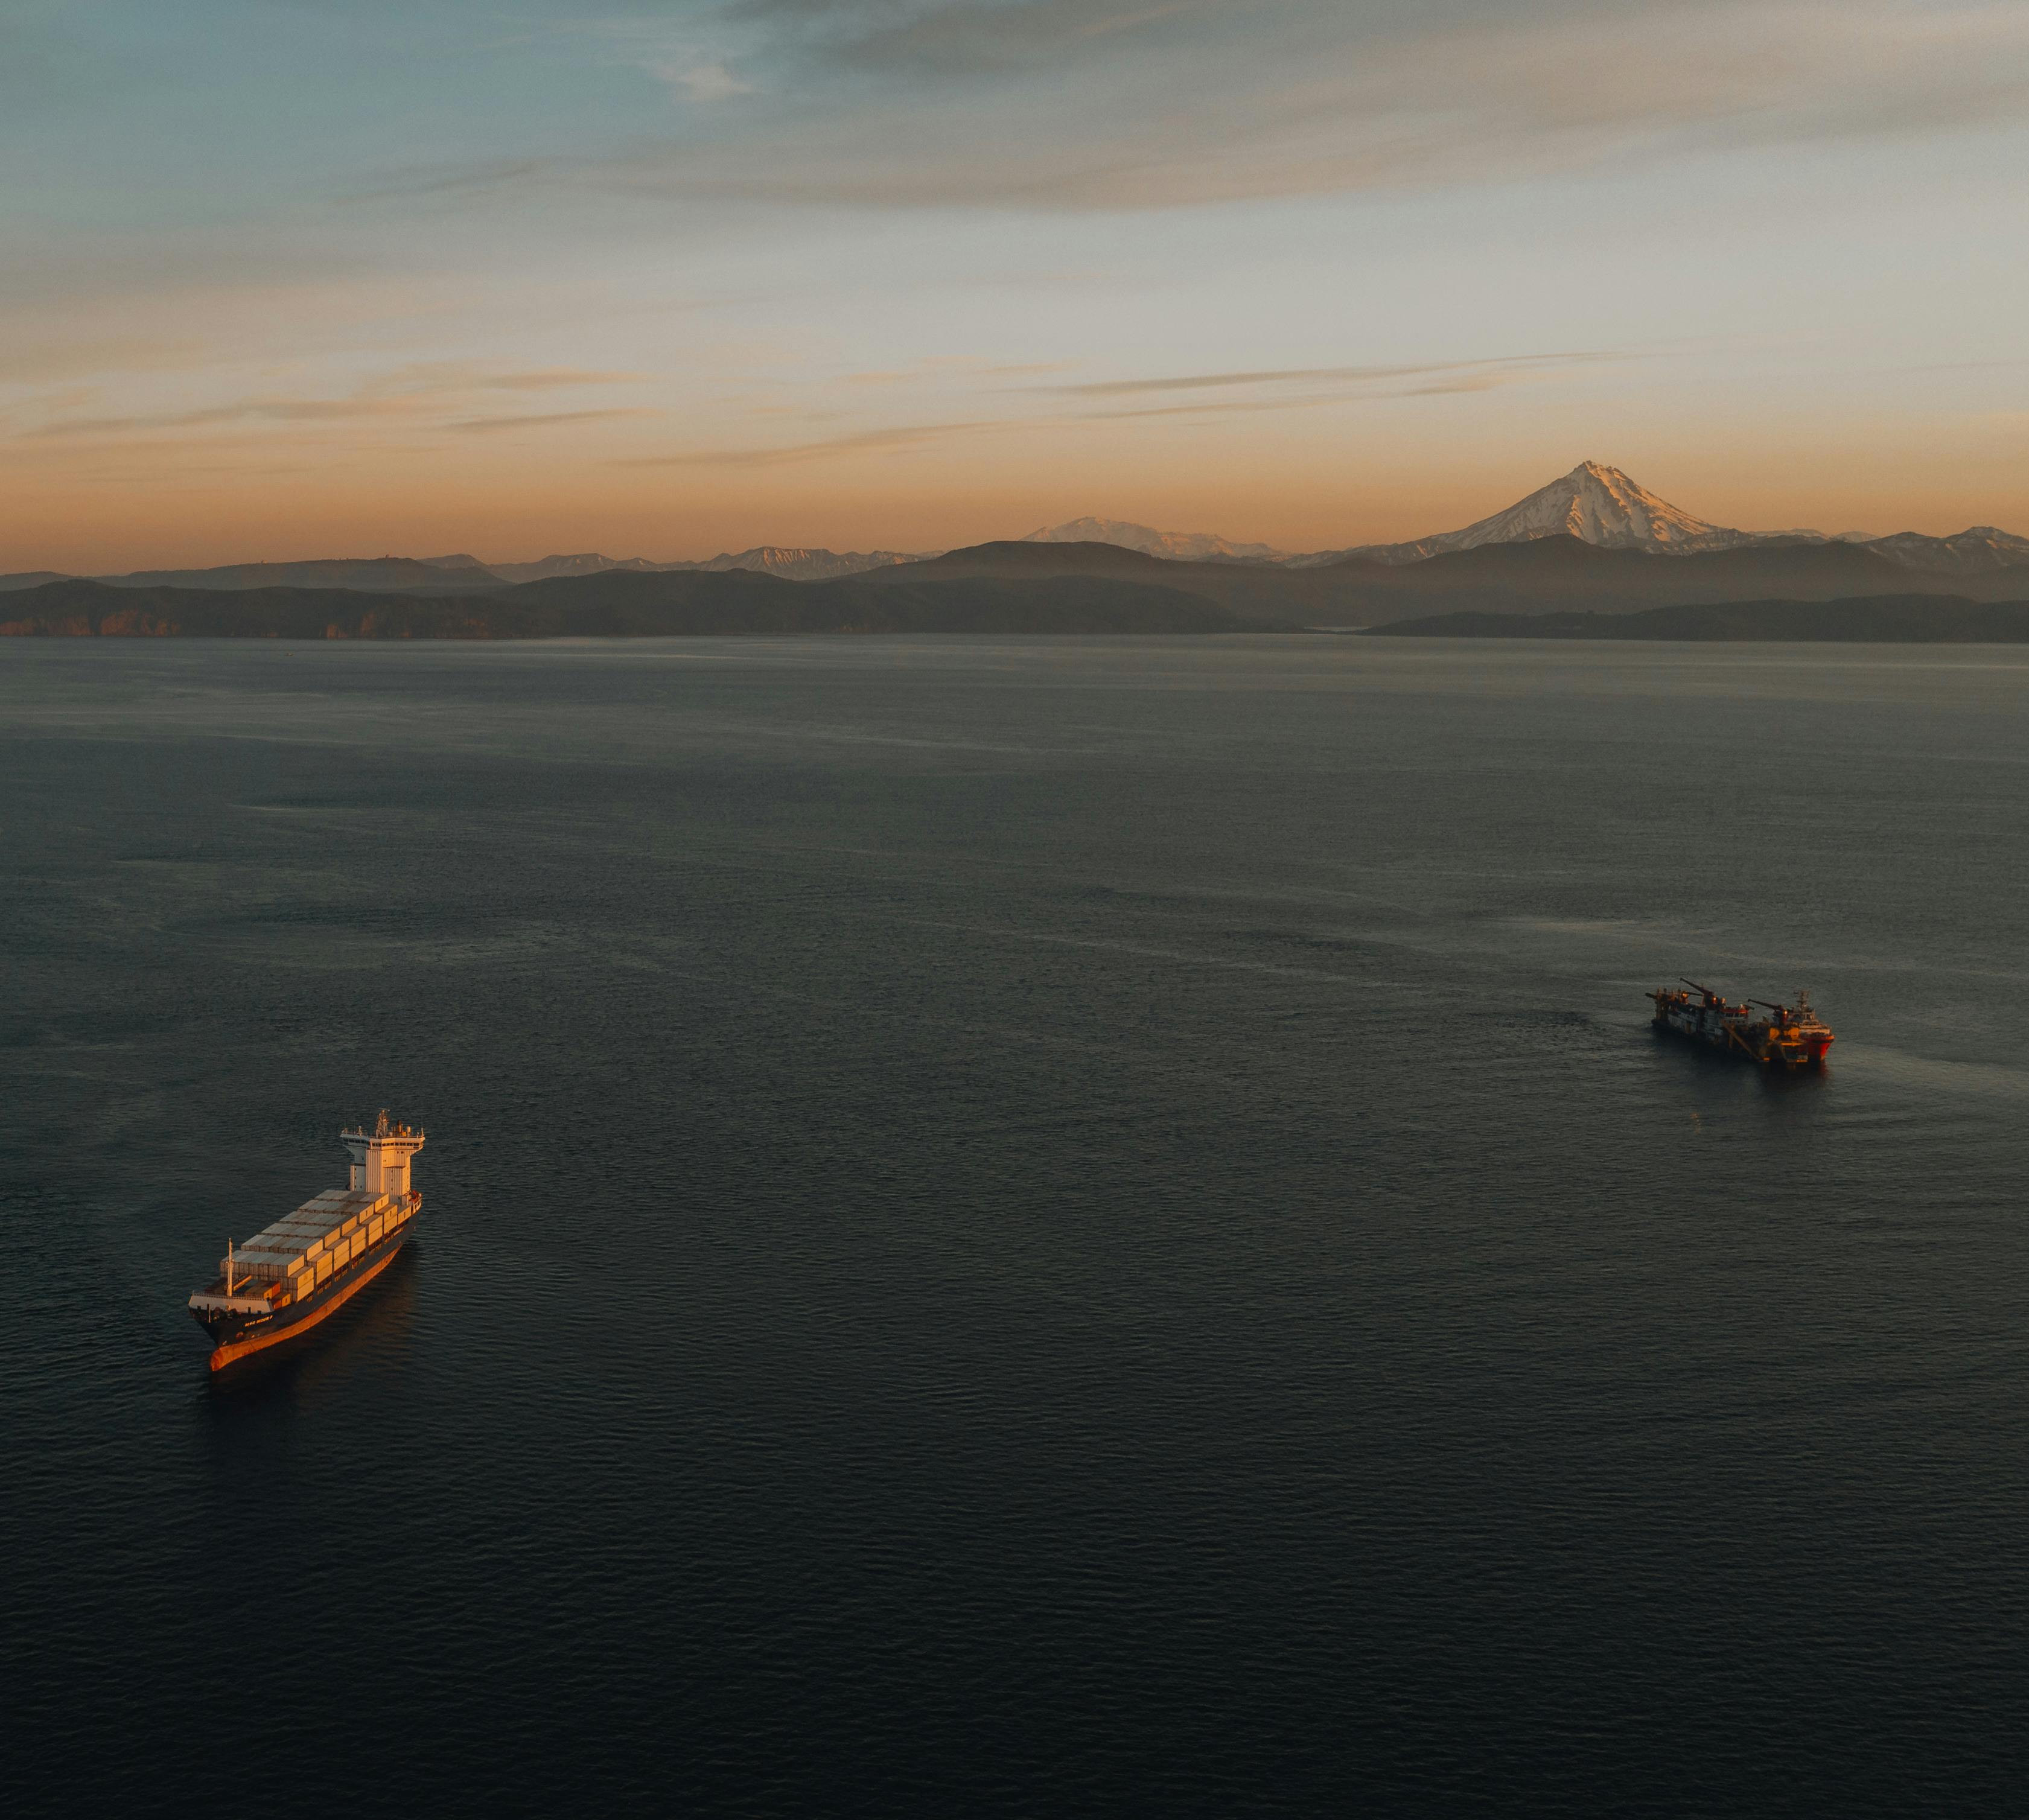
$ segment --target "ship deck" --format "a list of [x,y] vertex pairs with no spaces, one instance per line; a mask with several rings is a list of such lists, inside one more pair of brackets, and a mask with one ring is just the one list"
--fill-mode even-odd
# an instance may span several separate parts
[[271,1311],[277,1304],[277,1298],[285,1285],[276,1282],[256,1285],[241,1283],[234,1292],[228,1294],[223,1274],[206,1287],[191,1294],[187,1305],[194,1310],[254,1314]]

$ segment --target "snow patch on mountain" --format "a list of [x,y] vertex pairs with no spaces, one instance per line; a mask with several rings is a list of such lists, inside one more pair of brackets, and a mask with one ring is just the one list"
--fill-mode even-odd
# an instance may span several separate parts
[[1871,540],[1867,546],[1910,567],[1935,573],[1971,574],[2029,566],[2029,539],[1990,526],[1979,526],[1944,538],[1907,532]]
[[513,584],[560,576],[591,575],[615,569],[653,572],[665,566],[642,558],[614,559],[594,552],[573,554],[552,554],[535,562],[517,563],[495,562],[488,565],[492,572]]
[[829,580],[918,561],[941,552],[909,553],[886,550],[841,553],[824,549],[766,546],[736,553],[726,553],[701,562],[672,563],[659,565],[666,569],[698,569],[719,572],[736,569],[755,571],[796,581]]
[[1104,543],[1156,557],[1179,561],[1230,560],[1282,561],[1288,554],[1267,544],[1235,543],[1215,534],[1170,532],[1129,522],[1087,517],[1029,532],[1022,541],[1033,543]]

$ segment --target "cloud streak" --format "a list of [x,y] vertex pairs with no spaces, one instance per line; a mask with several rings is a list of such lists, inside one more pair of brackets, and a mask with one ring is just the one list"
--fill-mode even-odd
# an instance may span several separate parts
[[[470,361],[448,361],[409,365],[366,380],[346,397],[318,398],[255,397],[194,409],[137,414],[61,419],[20,433],[23,440],[82,439],[243,424],[314,424],[365,420],[421,420],[458,400],[470,400],[490,392],[521,394],[635,382],[637,374],[572,369],[496,369]],[[632,407],[472,419],[441,426],[467,432],[655,413]]]
[[[627,458],[612,464],[618,466],[761,468],[802,464],[860,454],[908,453],[958,437],[1181,417],[1213,417],[1308,410],[1389,400],[1489,392],[1512,385],[1550,379],[1575,365],[1629,358],[1612,352],[1582,352],[1415,365],[1293,369],[1141,379],[1031,388],[1031,395],[1091,401],[1094,408],[1038,412],[990,420],[967,420],[882,427],[818,440],[770,447],[721,447]],[[1179,403],[1101,405],[1101,401],[1129,400],[1160,395],[1274,387],[1272,395],[1252,398],[1187,398]]]
[[1352,395],[1340,391],[1267,399],[1205,401],[1090,413],[1084,421],[1141,420],[1174,417],[1253,414],[1341,406],[1374,399],[1460,395],[1488,392],[1526,381],[1534,375],[1522,371],[1477,371],[1372,394]]
[[880,209],[1134,211],[1526,178],[1634,159],[1816,143],[1920,136],[2029,120],[2029,10],[1986,1],[1652,0],[1548,0],[1525,11],[1484,0],[1257,0],[1245,9],[1200,0],[942,0],[924,5],[765,0],[720,15],[738,42],[680,65],[746,93],[746,102],[680,139],[615,152],[415,171],[392,181],[400,192],[595,188],[642,198]]
[[615,408],[470,419],[445,426],[452,431],[469,434],[484,434],[568,425],[625,418],[660,416],[661,412],[646,407]]
[[480,362],[454,360],[413,363],[370,380],[360,388],[362,397],[420,397],[488,391],[531,391],[632,383],[643,379],[640,373],[565,368],[527,369],[491,368]]
[[618,460],[610,465],[630,468],[682,467],[755,468],[792,465],[846,455],[907,452],[957,436],[1013,427],[1005,422],[964,421],[896,426],[865,431],[818,441],[770,448],[718,448]]
[[24,432],[26,438],[39,440],[95,437],[248,423],[317,423],[412,413],[415,406],[399,399],[248,399],[230,404],[183,411],[120,417],[102,417],[65,420]]
[[1580,351],[1434,364],[1352,366],[1244,372],[1089,382],[1046,388],[1052,391],[1069,396],[1103,397],[1268,385],[1329,383],[1360,384],[1412,377],[1511,371],[1620,360],[1627,357],[1608,351]]

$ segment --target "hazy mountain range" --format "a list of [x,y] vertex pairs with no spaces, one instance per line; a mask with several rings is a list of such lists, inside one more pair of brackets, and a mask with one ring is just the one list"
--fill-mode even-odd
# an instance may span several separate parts
[[749,571],[802,582],[831,580],[881,567],[919,561],[921,554],[884,551],[838,553],[823,549],[762,546],[699,562],[655,562],[643,558],[612,559],[599,554],[553,555],[529,564],[495,563],[487,565],[493,575],[511,584],[620,569],[651,573]]
[[[1601,550],[1686,557],[1744,548],[1841,543],[1869,549],[1905,569],[1956,576],[2029,566],[2029,539],[1984,526],[1941,538],[1909,532],[1879,538],[1800,530],[1756,533],[1713,525],[1660,499],[1617,469],[1588,461],[1505,510],[1460,529],[1401,543],[1298,554],[1208,533],[1167,532],[1115,519],[1082,518],[1029,532],[1022,543],[1116,548],[1170,562],[1304,569],[1334,567],[1354,561],[1404,568],[1471,550],[1567,537]],[[471,555],[299,561],[93,576],[112,586],[241,589],[276,587],[330,588],[428,595],[497,591],[502,585],[621,571],[648,573],[755,572],[800,582],[829,580],[938,559],[945,552],[846,551],[764,545],[700,561],[662,562],[592,553],[551,555],[531,563],[485,562]],[[21,589],[76,577],[46,570],[0,576],[0,590]]]
[[1277,562],[1294,560],[1289,553],[1263,543],[1237,543],[1214,534],[1166,532],[1147,526],[1115,520],[1085,517],[1030,532],[1023,541],[1059,543],[1100,543],[1172,560],[1249,560]]
[[1960,574],[1912,569],[1894,556],[1864,545],[1784,540],[1665,556],[1638,548],[1604,548],[1563,532],[1519,542],[1479,545],[1402,564],[1356,556],[1302,567],[1162,559],[1108,544],[989,543],[856,578],[870,589],[896,580],[1046,580],[1092,575],[1195,591],[1252,623],[1337,626],[1373,625],[1412,617],[1467,611],[1508,613],[1577,608],[1619,613],[1660,606],[1782,599],[1824,600],[1912,592],[1999,599],[2029,597],[2029,571],[2016,567]]
[[1618,469],[1588,461],[1508,508],[1464,528],[1403,543],[1357,546],[1324,552],[1294,554],[1259,543],[1237,543],[1215,535],[1166,532],[1118,521],[1085,518],[1032,532],[1025,542],[1103,542],[1171,560],[1232,560],[1314,568],[1359,558],[1398,566],[1485,546],[1570,536],[1597,547],[1673,556],[1793,542],[1864,543],[1908,567],[1946,574],[2029,565],[2029,539],[1985,526],[1940,539],[1910,532],[1874,539],[1853,532],[1831,536],[1812,528],[1755,532],[1713,525],[1660,499]]
[[339,558],[234,565],[200,569],[153,570],[83,577],[51,571],[0,575],[0,591],[37,587],[55,580],[89,580],[122,588],[167,587],[246,590],[276,588],[332,588],[429,595],[498,591],[503,585],[620,571],[649,573],[755,572],[798,581],[825,580],[921,559],[917,554],[888,551],[836,553],[830,550],[766,546],[701,561],[655,562],[640,558],[618,559],[594,553],[551,555],[535,562],[483,563],[476,557]]
[[[1657,610],[1913,598],[1975,603],[2029,599],[2029,539],[1983,526],[1942,539],[1912,532],[1875,539],[1828,538],[1812,531],[1758,535],[1708,523],[1651,495],[1618,470],[1587,462],[1507,510],[1461,529],[1409,543],[1296,556],[1207,534],[1168,533],[1116,521],[1080,520],[1010,540],[929,555],[762,547],[699,562],[665,563],[588,553],[525,564],[486,564],[468,554],[254,564],[86,579],[42,573],[0,578],[18,596],[0,616],[0,634],[514,637],[688,632],[946,631],[1199,631],[1375,627],[1462,615],[1643,613]],[[1865,615],[1831,616],[1859,636]],[[2003,623],[1961,615],[1963,625]]]

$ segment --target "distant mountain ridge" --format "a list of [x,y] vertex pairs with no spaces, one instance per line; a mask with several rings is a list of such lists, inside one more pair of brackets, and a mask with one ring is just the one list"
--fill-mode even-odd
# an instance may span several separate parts
[[644,572],[656,572],[662,565],[644,558],[614,559],[595,552],[577,554],[553,554],[533,562],[518,563],[501,562],[491,565],[492,573],[511,585],[566,576],[594,574],[618,569]]
[[838,579],[874,569],[919,561],[925,553],[907,553],[884,550],[841,553],[813,547],[762,546],[701,561],[655,562],[640,558],[614,559],[595,553],[550,556],[530,563],[494,563],[491,573],[512,584],[620,569],[643,573],[751,571],[801,582]]
[[692,569],[714,572],[744,569],[793,580],[823,580],[837,579],[875,569],[913,563],[941,552],[907,553],[887,550],[837,553],[826,549],[763,546],[733,554],[723,554],[702,562],[681,562],[662,565],[665,570]]
[[898,580],[1047,580],[1089,575],[1189,589],[1255,623],[1349,628],[1458,612],[1526,613],[1575,607],[1627,613],[1655,607],[1783,598],[1824,599],[1918,592],[2002,598],[2023,592],[2021,572],[2002,570],[1961,576],[1928,575],[1863,545],[1792,540],[1664,556],[1641,549],[1604,549],[1566,532],[1520,542],[1480,545],[1400,565],[1358,557],[1307,566],[1175,561],[1100,543],[1052,544],[1019,540],[973,546],[925,562],[869,573],[857,584],[875,588]]
[[1358,546],[1294,555],[1263,544],[1243,544],[1207,534],[1163,532],[1122,521],[1089,517],[1030,534],[1024,541],[1103,543],[1170,560],[1271,562],[1296,569],[1319,568],[1356,558],[1400,567],[1474,548],[1567,536],[1598,548],[1678,556],[1791,543],[1864,544],[1910,569],[1941,574],[1972,573],[2029,565],[2029,539],[1990,527],[1975,527],[1943,539],[1909,532],[1879,539],[1849,532],[1831,536],[1814,530],[1753,532],[1710,523],[1666,502],[1615,467],[1588,461],[1502,511],[1460,529],[1404,542]]
[[[1914,570],[1865,545],[1791,540],[1672,556],[1598,547],[1563,533],[1521,542],[1478,546],[1398,565],[1361,558],[1297,569],[1221,559],[1182,562],[1107,544],[1003,541],[825,581],[795,582],[748,569],[608,569],[484,588],[440,586],[427,593],[345,588],[122,587],[70,579],[15,592],[0,601],[0,635],[343,638],[511,638],[866,632],[1137,633],[1445,625],[1552,614],[1560,621],[1690,613],[1669,624],[1753,627],[1769,602],[1839,603],[1796,636],[1866,636],[1860,628],[1922,621],[1910,601],[1983,603],[2018,601],[2029,587],[2029,571],[2005,568],[1949,576]],[[2009,622],[1965,610],[1952,636]],[[1900,602],[1901,619],[1860,613],[1854,601]]]
[[1909,532],[1869,540],[1865,546],[1903,562],[1908,567],[1938,573],[1971,574],[2029,565],[2029,539],[1992,527],[1975,527],[1943,539]]
[[1170,560],[1198,561],[1219,559],[1286,561],[1291,554],[1263,543],[1235,543],[1217,534],[1167,532],[1129,522],[1087,517],[1029,532],[1022,541],[1032,543],[1105,543]]
[[[91,579],[109,586],[130,588],[171,587],[236,591],[283,587],[302,588],[340,588],[366,592],[403,591],[436,594],[497,588],[500,579],[470,558],[429,560],[385,556],[374,558],[340,558],[228,565],[208,569],[141,571],[121,576],[88,578],[58,577],[65,580]],[[0,576],[0,590],[41,585],[35,577]]]
[[614,559],[596,553],[549,556],[535,562],[484,564],[474,557],[339,558],[219,565],[206,569],[151,570],[83,577],[45,570],[0,576],[0,593],[37,587],[57,580],[90,580],[107,586],[126,588],[175,587],[204,589],[332,588],[426,595],[492,590],[532,581],[621,570],[644,573],[752,571],[796,581],[827,580],[922,559],[921,554],[885,551],[839,553],[822,549],[763,546],[699,562],[656,562],[644,558]]

